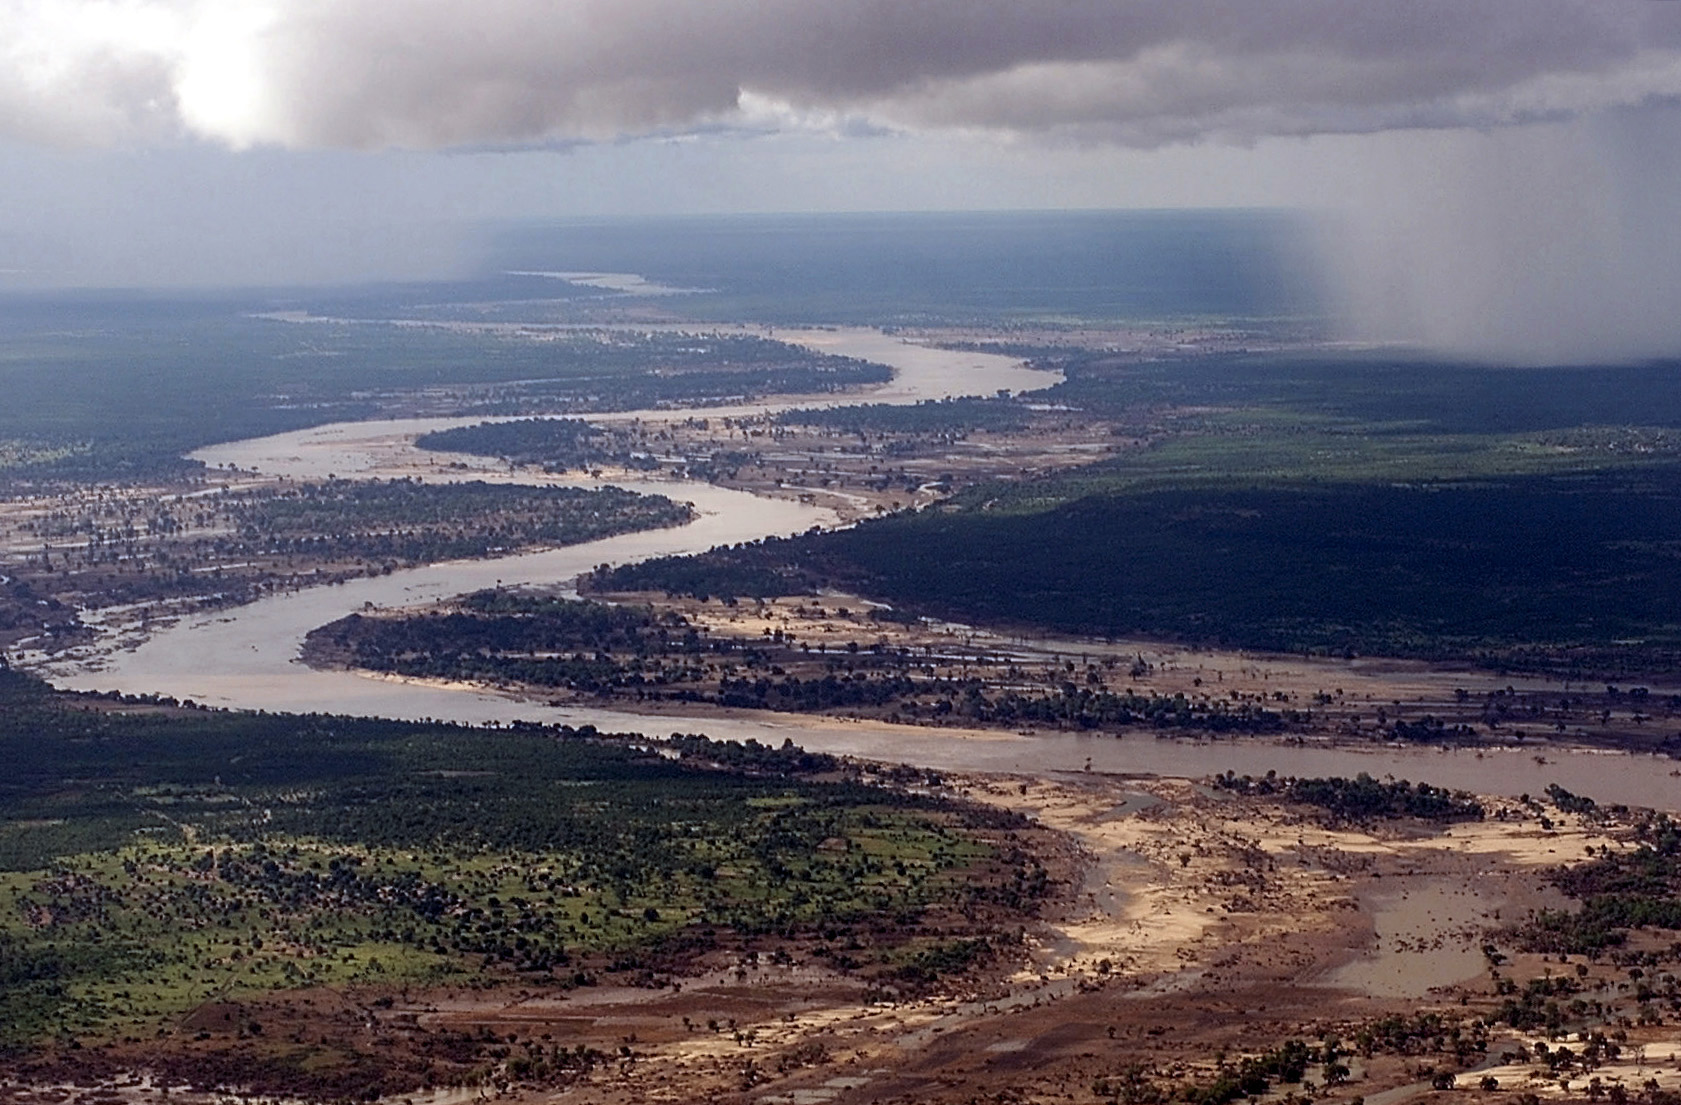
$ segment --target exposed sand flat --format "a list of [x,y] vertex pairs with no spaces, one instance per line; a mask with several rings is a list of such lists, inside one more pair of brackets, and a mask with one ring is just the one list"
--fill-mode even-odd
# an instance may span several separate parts
[[[821,1039],[827,1058],[821,1069],[769,1079],[763,1101],[886,1101],[905,1064],[989,1069],[1007,1058],[1034,1070],[1051,1061],[1045,1049],[1068,1019],[1121,1017],[1129,1006],[1171,1018],[1166,1002],[1236,1002],[1227,1031],[1238,1032],[1251,1016],[1303,1015],[1351,1001],[1439,1001],[1452,1009],[1459,987],[1433,995],[1434,986],[1472,983],[1484,972],[1476,947],[1494,923],[1491,912],[1545,895],[1543,868],[1611,839],[1607,833],[1569,817],[1555,834],[1541,833],[1534,820],[1463,824],[1440,831],[1408,822],[1328,829],[1307,812],[1272,801],[1213,796],[1192,781],[1067,774],[1052,779],[973,775],[951,780],[972,798],[1022,813],[1077,840],[1086,861],[1086,878],[1032,936],[1030,961],[990,992],[890,1006],[813,1009],[754,1027],[754,1061],[767,1069],[772,1056]],[[730,1041],[708,1038],[675,1042],[651,1061],[672,1062],[671,1085],[722,1076],[746,1054]],[[1359,1087],[1369,1095],[1413,1093],[1409,1068],[1380,1064],[1360,1077],[1385,1080]],[[1387,923],[1385,898],[1403,903],[1402,916],[1436,926],[1403,930]],[[1433,943],[1443,936],[1471,947],[1472,960],[1445,955]],[[1374,986],[1364,998],[1350,984],[1363,968]],[[948,1073],[940,1085],[980,1086]],[[1268,997],[1246,1015],[1260,985]]]
[[[1087,880],[1066,916],[1050,922],[1044,961],[1061,969],[1092,972],[1107,958],[1112,968],[1140,977],[1173,972],[1193,964],[1232,961],[1233,948],[1264,945],[1286,934],[1320,933],[1328,946],[1345,946],[1350,965],[1370,964],[1373,970],[1327,971],[1312,976],[1329,985],[1360,989],[1381,975],[1387,996],[1421,996],[1432,988],[1479,976],[1484,966],[1476,949],[1484,932],[1539,902],[1563,904],[1532,872],[1580,860],[1603,845],[1626,846],[1605,829],[1549,809],[1557,829],[1541,830],[1536,814],[1424,830],[1409,822],[1354,828],[1326,828],[1305,811],[1273,804],[1212,797],[1188,780],[1093,781],[1079,775],[1053,781],[970,781],[971,796],[1020,812],[1077,840],[1091,862]],[[1140,805],[1116,817],[1116,797],[1151,795],[1157,803]],[[1490,798],[1490,809],[1509,807]]]
[[1510,1054],[1524,1049],[1530,1057],[1527,1061],[1496,1063],[1460,1080],[1463,1087],[1472,1089],[1483,1075],[1495,1078],[1502,1090],[1532,1093],[1542,1097],[1580,1099],[1596,1080],[1604,1090],[1618,1084],[1634,1095],[1653,1085],[1668,1092],[1681,1091],[1681,1039],[1670,1029],[1638,1029],[1621,1048],[1623,1055],[1585,1071],[1580,1069],[1554,1071],[1535,1058],[1537,1044],[1550,1050],[1563,1046],[1579,1054],[1583,1050],[1580,1032],[1553,1041],[1541,1036],[1515,1035],[1490,1048],[1493,1055]]
[[[957,1105],[1017,1086],[1046,1091],[1020,1100],[1052,1100],[1059,1085],[1085,1086],[1136,1061],[1171,1086],[1213,1078],[1212,1054],[1255,1054],[1282,1040],[1388,1013],[1440,1009],[1455,1017],[1494,1000],[1478,950],[1499,911],[1546,899],[1547,867],[1616,840],[1617,831],[1547,809],[1557,829],[1543,831],[1537,813],[1442,828],[1410,821],[1328,826],[1312,808],[1213,791],[1194,780],[1070,772],[1041,777],[973,774],[948,777],[947,786],[978,801],[1026,815],[1072,844],[1056,868],[1069,880],[1041,920],[1028,926],[1022,955],[1007,949],[993,968],[954,978],[925,998],[884,996],[799,941],[771,940],[792,955],[711,962],[666,988],[603,985],[560,993],[456,989],[410,995],[388,1009],[369,1009],[361,999],[335,997],[359,1031],[404,1046],[403,1025],[587,1046],[614,1057],[565,1090],[487,1087],[487,1096],[518,1102],[617,1102],[770,1101],[844,1105],[900,1100]],[[1681,1085],[1674,1063],[1681,1041],[1654,1028],[1630,1043],[1647,1046],[1594,1073],[1636,1087],[1654,1072],[1663,1086]],[[1382,1057],[1358,1062],[1350,1091],[1372,1100],[1404,1100],[1420,1093],[1415,1061]],[[1503,1042],[1495,1040],[1493,1074],[1504,1088],[1556,1095],[1532,1063],[1498,1062]],[[1461,1076],[1460,1087],[1473,1093],[1479,1071]],[[115,1089],[113,1102],[147,1099]]]

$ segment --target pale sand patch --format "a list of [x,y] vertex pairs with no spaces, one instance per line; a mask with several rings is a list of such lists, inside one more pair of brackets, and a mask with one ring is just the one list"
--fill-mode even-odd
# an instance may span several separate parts
[[[1555,866],[1578,862],[1603,845],[1624,847],[1582,817],[1548,809],[1546,815],[1555,827],[1549,831],[1541,828],[1536,814],[1510,802],[1496,798],[1482,799],[1491,816],[1484,820],[1453,823],[1423,839],[1381,836],[1353,829],[1330,828],[1307,821],[1256,825],[1252,819],[1241,824],[1267,851],[1280,852],[1293,848],[1324,848],[1346,853],[1379,856],[1404,856],[1424,850],[1446,851],[1464,855],[1500,856],[1522,867]],[[1492,817],[1493,810],[1506,809],[1512,817],[1504,821]]]
[[[1604,1088],[1619,1084],[1637,1095],[1649,1081],[1655,1081],[1660,1089],[1671,1092],[1681,1091],[1681,1037],[1659,1034],[1644,1037],[1638,1030],[1624,1047],[1618,1059],[1599,1066],[1590,1072],[1552,1073],[1543,1061],[1508,1062],[1460,1077],[1457,1089],[1476,1091],[1478,1081],[1486,1075],[1497,1079],[1501,1091],[1531,1092],[1543,1097],[1580,1099],[1588,1089],[1591,1080],[1597,1079]],[[1514,1051],[1520,1043],[1533,1055],[1536,1042],[1544,1043],[1552,1050],[1564,1045],[1579,1055],[1582,1049],[1578,1035],[1557,1041],[1525,1036],[1491,1044],[1490,1055]]]
[[1443,845],[1465,854],[1499,855],[1516,865],[1528,867],[1555,866],[1580,862],[1587,857],[1590,848],[1596,851],[1607,845],[1618,851],[1633,846],[1632,842],[1616,840],[1582,817],[1549,809],[1547,815],[1556,828],[1549,831],[1540,829],[1535,822],[1519,825],[1489,820],[1456,824],[1443,834]]
[[[1483,967],[1475,948],[1482,932],[1498,924],[1503,906],[1517,913],[1535,900],[1539,869],[1580,861],[1604,845],[1627,847],[1582,817],[1547,811],[1556,828],[1543,831],[1533,811],[1519,821],[1517,804],[1485,799],[1490,810],[1510,807],[1507,819],[1460,823],[1439,829],[1410,822],[1379,822],[1369,826],[1326,827],[1313,819],[1313,811],[1272,801],[1212,798],[1191,780],[1070,777],[1065,782],[991,777],[962,779],[969,797],[1021,813],[1074,838],[1090,860],[1085,883],[1068,915],[1049,923],[1034,970],[1018,981],[1053,970],[1090,977],[1108,959],[1110,971],[1162,986],[1178,972],[1227,967],[1241,948],[1265,949],[1278,940],[1312,934],[1321,946],[1318,965],[1300,960],[1297,979],[1339,986],[1338,962],[1362,963],[1386,977],[1386,987],[1416,985],[1419,997],[1434,986],[1480,977]],[[1440,912],[1451,905],[1429,932],[1395,924],[1413,913]],[[1443,940],[1473,949],[1432,972],[1422,968],[1443,955]],[[1277,969],[1288,971],[1293,960],[1280,956]],[[1342,977],[1364,977],[1357,968]]]
[[[1030,816],[1047,827],[1074,836],[1105,883],[1095,888],[1089,879],[1069,917],[1051,923],[1052,937],[1045,943],[1049,966],[1093,973],[1106,958],[1115,972],[1148,977],[1181,970],[1235,940],[1263,938],[1270,933],[1320,925],[1332,894],[1341,895],[1333,882],[1292,867],[1264,872],[1271,857],[1257,846],[1250,821],[1229,819],[1188,781],[1164,779],[1076,787],[1041,781],[972,781],[970,796]],[[1235,921],[1227,908],[1247,881],[1267,884],[1253,903],[1262,908]],[[1110,816],[1126,792],[1148,793],[1161,803],[1121,816]],[[1098,889],[1120,891],[1108,910],[1097,904]],[[1112,886],[1117,872],[1126,877],[1124,886]]]

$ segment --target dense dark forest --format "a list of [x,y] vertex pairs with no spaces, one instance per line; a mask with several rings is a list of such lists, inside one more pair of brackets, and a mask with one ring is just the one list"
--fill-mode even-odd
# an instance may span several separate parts
[[1566,476],[1531,476],[1420,485],[1327,484],[1088,495],[1036,512],[957,507],[871,521],[846,531],[719,550],[697,558],[655,560],[615,569],[595,581],[603,589],[746,596],[804,593],[819,585],[849,587],[911,609],[971,620],[1027,623],[1098,636],[1157,635],[1194,642],[1288,651],[1466,659],[1501,667],[1592,673],[1674,669],[1681,660],[1681,574],[1674,571],[1681,542],[1681,470],[1662,467]]
[[1334,820],[1359,823],[1393,819],[1413,819],[1435,822],[1448,822],[1483,819],[1486,809],[1473,795],[1408,780],[1378,780],[1364,773],[1352,778],[1304,778],[1268,776],[1256,778],[1228,773],[1214,777],[1213,786],[1242,795],[1277,796],[1290,802],[1317,807]]
[[520,419],[507,422],[482,424],[425,433],[415,440],[415,446],[425,450],[497,457],[517,465],[535,464],[556,472],[584,466],[600,457],[599,432],[586,422],[576,419]]
[[[1097,463],[1035,478],[996,480],[963,490],[940,508],[868,522],[848,530],[624,567],[597,582],[602,588],[741,597],[807,593],[823,585],[850,588],[912,610],[962,620],[1028,625],[1101,636],[1148,635],[1194,643],[1343,655],[1376,654],[1483,663],[1501,669],[1614,679],[1681,669],[1681,596],[1671,569],[1681,538],[1681,390],[1671,365],[1526,369],[1318,354],[1129,359],[1108,353],[1046,353],[1068,381],[1034,397],[1126,426],[1140,441]],[[855,431],[948,413],[955,427],[1009,416],[1014,405],[970,401],[893,410],[866,408],[786,415]]]

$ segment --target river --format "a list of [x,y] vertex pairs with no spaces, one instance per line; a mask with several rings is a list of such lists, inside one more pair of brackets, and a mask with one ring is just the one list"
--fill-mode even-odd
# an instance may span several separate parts
[[[222,707],[497,723],[526,720],[662,734],[679,731],[781,744],[787,738],[814,750],[913,763],[937,769],[1026,772],[1094,770],[1197,777],[1222,771],[1311,775],[1389,774],[1492,794],[1540,793],[1553,781],[1599,799],[1667,809],[1681,808],[1681,777],[1670,774],[1670,760],[1548,748],[1544,762],[1529,749],[1445,750],[1394,747],[1350,748],[1249,739],[1212,742],[1130,735],[1017,735],[766,714],[732,716],[647,713],[545,704],[473,688],[421,685],[345,672],[311,670],[297,659],[304,636],[312,629],[367,607],[411,607],[487,586],[564,583],[602,563],[622,563],[834,525],[834,513],[815,505],[751,495],[694,481],[614,479],[613,485],[694,502],[698,517],[688,525],[497,559],[445,563],[275,596],[233,609],[182,619],[128,650],[95,652],[37,665],[57,686],[73,689],[160,693]],[[485,421],[459,418],[337,424],[207,448],[193,455],[208,463],[300,479],[367,477],[431,466],[426,478],[587,481],[587,476],[537,477],[466,457],[467,469],[447,469],[411,444],[424,431]],[[891,383],[844,399],[830,396],[816,402],[902,402],[1039,389],[1055,380],[1005,356],[934,349],[869,330],[837,329],[776,335],[818,350],[886,363],[896,371]],[[695,411],[641,410],[604,417],[645,420],[757,414],[796,404],[782,400]]]

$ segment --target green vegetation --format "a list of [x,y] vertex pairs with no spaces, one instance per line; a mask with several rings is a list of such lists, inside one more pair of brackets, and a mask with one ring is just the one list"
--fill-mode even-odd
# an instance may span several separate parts
[[371,988],[433,984],[583,986],[604,973],[653,982],[661,970],[720,941],[769,934],[863,947],[939,936],[943,916],[1029,909],[1045,887],[1043,870],[1008,839],[1009,817],[861,781],[832,760],[789,749],[715,744],[697,736],[658,742],[600,739],[591,731],[526,726],[504,731],[338,717],[216,713],[162,701],[57,695],[25,676],[0,671],[0,751],[8,767],[0,804],[0,1043],[82,1045],[144,1040],[207,1002],[259,1001],[277,991],[344,985]]
[[1241,1058],[1236,1064],[1224,1066],[1219,1076],[1210,1084],[1192,1089],[1182,1096],[1191,1105],[1227,1105],[1243,1097],[1258,1097],[1268,1093],[1274,1085],[1299,1085],[1303,1081],[1309,1065],[1321,1061],[1334,1062],[1338,1058],[1334,1045],[1325,1052],[1297,1040],[1289,1040],[1279,1047],[1258,1056]]
[[25,440],[0,440],[0,472],[38,465],[47,465],[67,460],[80,450],[73,446],[47,447]]
[[[476,329],[424,313],[402,325],[385,323],[413,301],[466,290],[435,287],[352,293],[331,302],[78,296],[0,298],[0,457],[0,477],[13,484],[64,479],[146,478],[193,471],[181,455],[201,446],[337,421],[401,413],[500,415],[621,409],[726,399],[775,392],[820,392],[887,380],[886,367],[811,353],[758,337],[667,332]],[[330,317],[301,323],[253,313],[302,308]],[[542,281],[545,295],[558,292],[558,282]]]
[[1572,433],[1583,427],[1681,427],[1681,381],[1672,362],[1631,365],[1512,368],[1436,360],[1306,353],[1190,357],[1139,363],[1098,352],[1058,358],[1068,382],[1043,394],[1052,400],[1100,413],[1122,413],[1144,407],[1175,410],[1193,421],[1210,415],[1233,436],[1250,436],[1260,428],[1318,427],[1384,434],[1460,436]]
[[1596,956],[1625,943],[1631,930],[1645,928],[1681,931],[1681,828],[1666,814],[1648,814],[1635,828],[1636,848],[1620,852],[1602,851],[1597,858],[1566,868],[1556,881],[1560,888],[1583,903],[1578,911],[1542,910],[1516,931],[1519,945],[1529,950]]
[[1465,1022],[1434,1012],[1422,1012],[1409,1016],[1394,1014],[1364,1023],[1350,1034],[1356,1052],[1367,1058],[1380,1053],[1408,1055],[1447,1054],[1463,1064],[1487,1050],[1489,1040],[1486,1026],[1477,1021]]
[[1336,1034],[1326,1033],[1316,1046],[1294,1038],[1262,1053],[1236,1057],[1218,1056],[1213,1079],[1175,1086],[1159,1081],[1159,1072],[1137,1065],[1095,1080],[1092,1091],[1118,1105],[1164,1105],[1169,1101],[1197,1105],[1225,1105],[1279,1094],[1287,1087],[1302,1087],[1300,1092],[1282,1092],[1284,1102],[1313,1100],[1310,1074],[1316,1074],[1326,1089],[1346,1084],[1353,1073],[1347,1061],[1354,1053],[1368,1060],[1379,1053],[1415,1057],[1439,1056],[1445,1067],[1421,1067],[1438,1089],[1451,1089],[1455,1081],[1452,1068],[1469,1066],[1489,1050],[1489,1027],[1481,1021],[1461,1021],[1432,1012],[1410,1016],[1392,1015],[1353,1025],[1346,1040]]
[[518,465],[542,465],[546,470],[557,472],[584,466],[600,458],[599,430],[578,419],[522,419],[503,423],[487,423],[422,434],[414,443],[421,449],[496,457]]
[[897,719],[1005,726],[1040,725],[1079,730],[1134,726],[1214,732],[1275,732],[1308,716],[1292,709],[1272,710],[1255,701],[1111,691],[1103,683],[1104,671],[1092,665],[1078,686],[1060,669],[1036,681],[1016,672],[1002,689],[980,672],[940,675],[930,661],[906,648],[800,642],[780,631],[757,640],[704,633],[677,613],[497,590],[467,595],[451,610],[392,617],[349,616],[311,632],[306,652],[317,661],[403,675],[560,689],[593,696],[710,703],[727,707],[802,712],[875,709]]
[[1031,625],[1101,636],[1147,635],[1204,644],[1337,655],[1374,654],[1474,662],[1501,669],[1612,679],[1681,669],[1681,591],[1675,567],[1681,540],[1681,389],[1672,366],[1527,370],[1321,358],[1214,358],[1136,365],[1094,356],[1068,359],[1069,381],[1042,396],[1123,423],[1147,443],[1097,463],[1032,480],[994,482],[966,490],[936,509],[879,519],[844,531],[625,567],[599,582],[603,588],[728,596],[798,595],[825,586],[849,588],[900,607],[958,620]]
[[1494,666],[1595,670],[1630,653],[1666,671],[1681,655],[1681,575],[1674,570],[1681,545],[1681,470],[1637,469],[1576,477],[1533,477],[1422,486],[1350,485],[1084,496],[1042,512],[958,508],[887,518],[829,535],[772,541],[685,561],[657,560],[621,568],[600,581],[610,589],[756,595],[802,593],[825,581],[902,605],[966,619],[1034,623],[1061,630],[1108,636],[1143,634],[1271,650],[1475,659]]
[[79,495],[18,525],[16,534],[40,544],[8,568],[9,581],[0,591],[0,640],[44,633],[64,642],[81,632],[69,602],[92,607],[146,603],[238,604],[278,590],[372,575],[426,563],[500,555],[536,546],[576,544],[633,531],[683,524],[693,516],[690,507],[656,495],[640,495],[614,488],[587,489],[487,484],[482,482],[330,481],[323,483],[286,483],[254,489],[144,499],[100,494]]
[[1482,820],[1485,808],[1472,795],[1422,783],[1414,784],[1405,780],[1382,782],[1362,772],[1354,778],[1280,778],[1271,773],[1258,779],[1246,775],[1239,778],[1229,771],[1213,779],[1215,787],[1245,795],[1278,796],[1287,801],[1321,808],[1336,820],[1357,823],[1391,819],[1412,819],[1439,822]]
[[247,494],[227,503],[227,511],[238,530],[238,541],[227,541],[220,555],[265,554],[304,555],[334,559],[356,558],[410,564],[483,556],[538,544],[577,544],[625,532],[682,524],[692,518],[692,508],[660,496],[641,495],[610,487],[587,489],[490,484],[479,481],[434,484],[396,478],[390,481],[335,481],[324,484],[299,484]]
[[766,598],[816,594],[819,588],[818,576],[801,554],[807,550],[792,548],[782,539],[772,538],[765,541],[717,548],[696,556],[664,556],[596,571],[590,581],[596,590],[634,592],[662,591],[668,595],[687,595],[704,601],[715,597],[728,602],[743,598]]
[[1502,1023],[1520,1031],[1544,1030],[1550,1033],[1562,1032],[1571,1015],[1567,1001],[1582,990],[1582,985],[1574,976],[1563,975],[1529,979],[1521,988],[1512,980],[1504,979],[1498,985],[1504,999],[1490,1019],[1495,1023]]

